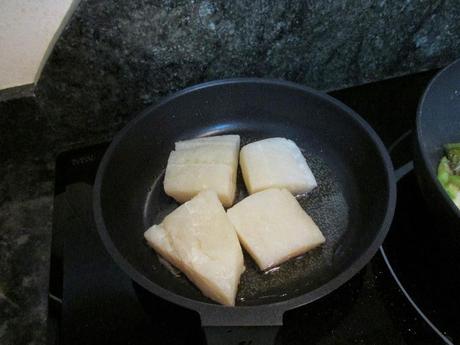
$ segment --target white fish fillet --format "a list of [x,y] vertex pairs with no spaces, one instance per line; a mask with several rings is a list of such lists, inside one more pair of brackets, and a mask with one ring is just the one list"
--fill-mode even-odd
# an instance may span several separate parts
[[232,205],[234,200],[236,188],[236,169],[224,164],[169,164],[165,176],[164,184],[165,192],[176,200],[181,203],[188,201],[200,192],[204,190],[212,190],[217,193],[222,204],[227,207]]
[[239,150],[240,143],[240,139],[239,135],[223,135],[219,136],[216,136],[197,138],[183,141],[175,142],[175,149],[178,150],[190,148],[194,148],[199,146],[212,145],[218,144],[228,146],[235,148]]
[[232,206],[235,196],[240,139],[238,135],[227,135],[220,136],[194,139],[186,141],[176,142],[176,151],[172,151],[169,157],[164,180],[164,188],[166,193],[181,203],[189,200],[200,192],[209,189],[214,190],[225,207]]
[[234,305],[240,277],[244,270],[244,264],[242,250],[238,240],[236,232],[218,198],[214,191],[205,191],[179,207],[166,217],[160,225],[154,225],[144,233],[146,240],[153,249],[174,266],[179,269],[208,297],[224,305]]
[[245,184],[250,194],[269,188],[287,188],[291,193],[298,194],[310,191],[317,186],[316,180],[299,148],[293,141],[283,138],[270,138],[251,143],[242,148],[240,154],[240,163]]
[[233,149],[229,149],[229,145],[214,144],[216,145],[208,145],[172,151],[168,160],[168,164],[226,164],[233,167],[238,161],[239,148]]
[[286,189],[268,189],[249,196],[226,211],[237,232],[241,243],[255,261],[261,270],[265,270],[310,250],[326,241],[318,227],[302,208],[292,194]]

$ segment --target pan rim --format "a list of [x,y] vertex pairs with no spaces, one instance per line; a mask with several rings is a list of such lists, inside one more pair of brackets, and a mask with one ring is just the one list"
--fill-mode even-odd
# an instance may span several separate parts
[[[166,300],[197,311],[202,315],[211,311],[215,313],[229,313],[233,310],[240,312],[259,312],[265,308],[276,314],[271,322],[267,320],[266,324],[282,324],[282,314],[287,310],[310,303],[330,293],[345,283],[361,270],[373,258],[389,230],[394,214],[396,202],[396,181],[393,166],[388,152],[380,138],[373,128],[359,115],[353,110],[338,100],[321,91],[309,87],[285,80],[260,78],[231,78],[211,81],[191,86],[167,96],[160,102],[145,109],[136,116],[121,130],[116,134],[105,153],[98,168],[93,190],[93,203],[94,217],[98,232],[107,250],[115,262],[133,280],[152,293]],[[282,301],[267,304],[231,307],[190,299],[164,288],[147,278],[130,264],[118,250],[112,241],[104,222],[100,197],[103,178],[106,168],[115,149],[129,131],[140,121],[158,108],[179,97],[200,89],[216,86],[236,83],[253,83],[265,85],[274,85],[291,88],[312,94],[334,105],[342,110],[365,131],[379,153],[383,166],[386,171],[387,197],[386,213],[380,224],[380,230],[368,248],[360,254],[349,267],[321,286],[307,293]]]
[[426,102],[426,100],[434,85],[437,84],[438,80],[445,76],[451,68],[458,68],[460,65],[460,58],[445,67],[437,73],[429,83],[424,92],[419,102],[417,109],[416,123],[415,125],[416,129],[416,133],[417,145],[418,146],[424,168],[428,173],[431,179],[434,183],[437,191],[439,193],[452,212],[460,219],[460,210],[454,203],[450,198],[447,193],[439,182],[434,172],[431,167],[428,163],[428,154],[422,144],[423,141],[422,124],[423,109]]

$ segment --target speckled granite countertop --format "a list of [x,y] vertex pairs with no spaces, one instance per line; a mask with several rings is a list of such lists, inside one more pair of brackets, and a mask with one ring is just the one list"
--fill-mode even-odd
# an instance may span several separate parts
[[19,99],[0,103],[0,301],[0,344],[42,344],[46,342],[46,303],[53,194],[54,162],[57,153],[70,148],[107,140],[137,112],[173,91],[206,80],[239,76],[256,76],[287,79],[322,89],[334,89],[445,65],[460,56],[460,2],[453,0],[406,0],[274,1],[229,1],[217,0],[193,1],[133,1],[122,0],[112,2],[82,1],[68,26],[59,40],[38,84],[35,97]]

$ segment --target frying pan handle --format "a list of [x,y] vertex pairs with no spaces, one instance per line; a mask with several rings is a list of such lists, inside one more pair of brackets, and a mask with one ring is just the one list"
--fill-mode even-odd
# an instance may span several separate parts
[[206,339],[207,345],[274,345],[278,333],[283,323],[283,316],[284,310],[279,308],[265,305],[260,305],[254,308],[241,307],[209,308],[200,312],[202,326]]
[[207,326],[203,328],[205,334],[207,345],[249,345],[247,344],[256,345],[274,345],[279,330],[282,326]]

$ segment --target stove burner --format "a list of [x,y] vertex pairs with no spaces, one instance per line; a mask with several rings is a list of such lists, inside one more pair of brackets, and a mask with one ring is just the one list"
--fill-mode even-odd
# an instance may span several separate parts
[[[404,345],[421,344],[439,345],[450,344],[449,339],[438,331],[435,325],[453,340],[460,340],[454,313],[459,306],[452,294],[459,285],[458,276],[452,278],[446,246],[436,235],[435,227],[418,192],[413,173],[409,173],[398,183],[398,202],[395,220],[383,248],[360,273],[340,288],[324,298],[285,314],[284,323],[276,344],[318,344],[355,343],[385,345],[400,344]],[[102,144],[64,153],[58,157],[56,168],[55,202],[53,221],[49,308],[49,344],[57,345],[82,344],[168,344],[203,343],[203,336],[197,314],[154,297],[131,281],[115,264],[106,252],[96,232],[92,214],[92,187],[96,170],[107,144]],[[409,129],[420,93],[434,72],[427,72],[334,92],[333,95],[354,108],[368,120],[388,145]],[[391,150],[395,166],[400,166],[410,161],[411,151],[410,134],[406,134]],[[404,293],[404,288],[424,314],[420,314]],[[403,289],[396,284],[392,274],[397,275]],[[429,251],[442,251],[438,255],[430,255]],[[405,102],[400,102],[400,94],[405,94]]]
[[390,152],[395,166],[399,166],[398,197],[397,206],[393,223],[389,233],[381,249],[382,254],[395,280],[410,302],[420,315],[448,345],[460,340],[460,333],[458,327],[458,317],[455,312],[460,306],[460,301],[458,290],[460,283],[460,276],[457,268],[460,257],[457,250],[439,236],[436,230],[437,225],[424,200],[418,187],[412,161],[407,162],[411,157],[411,152],[407,148],[411,148],[413,141],[412,132],[408,131],[390,147]]

